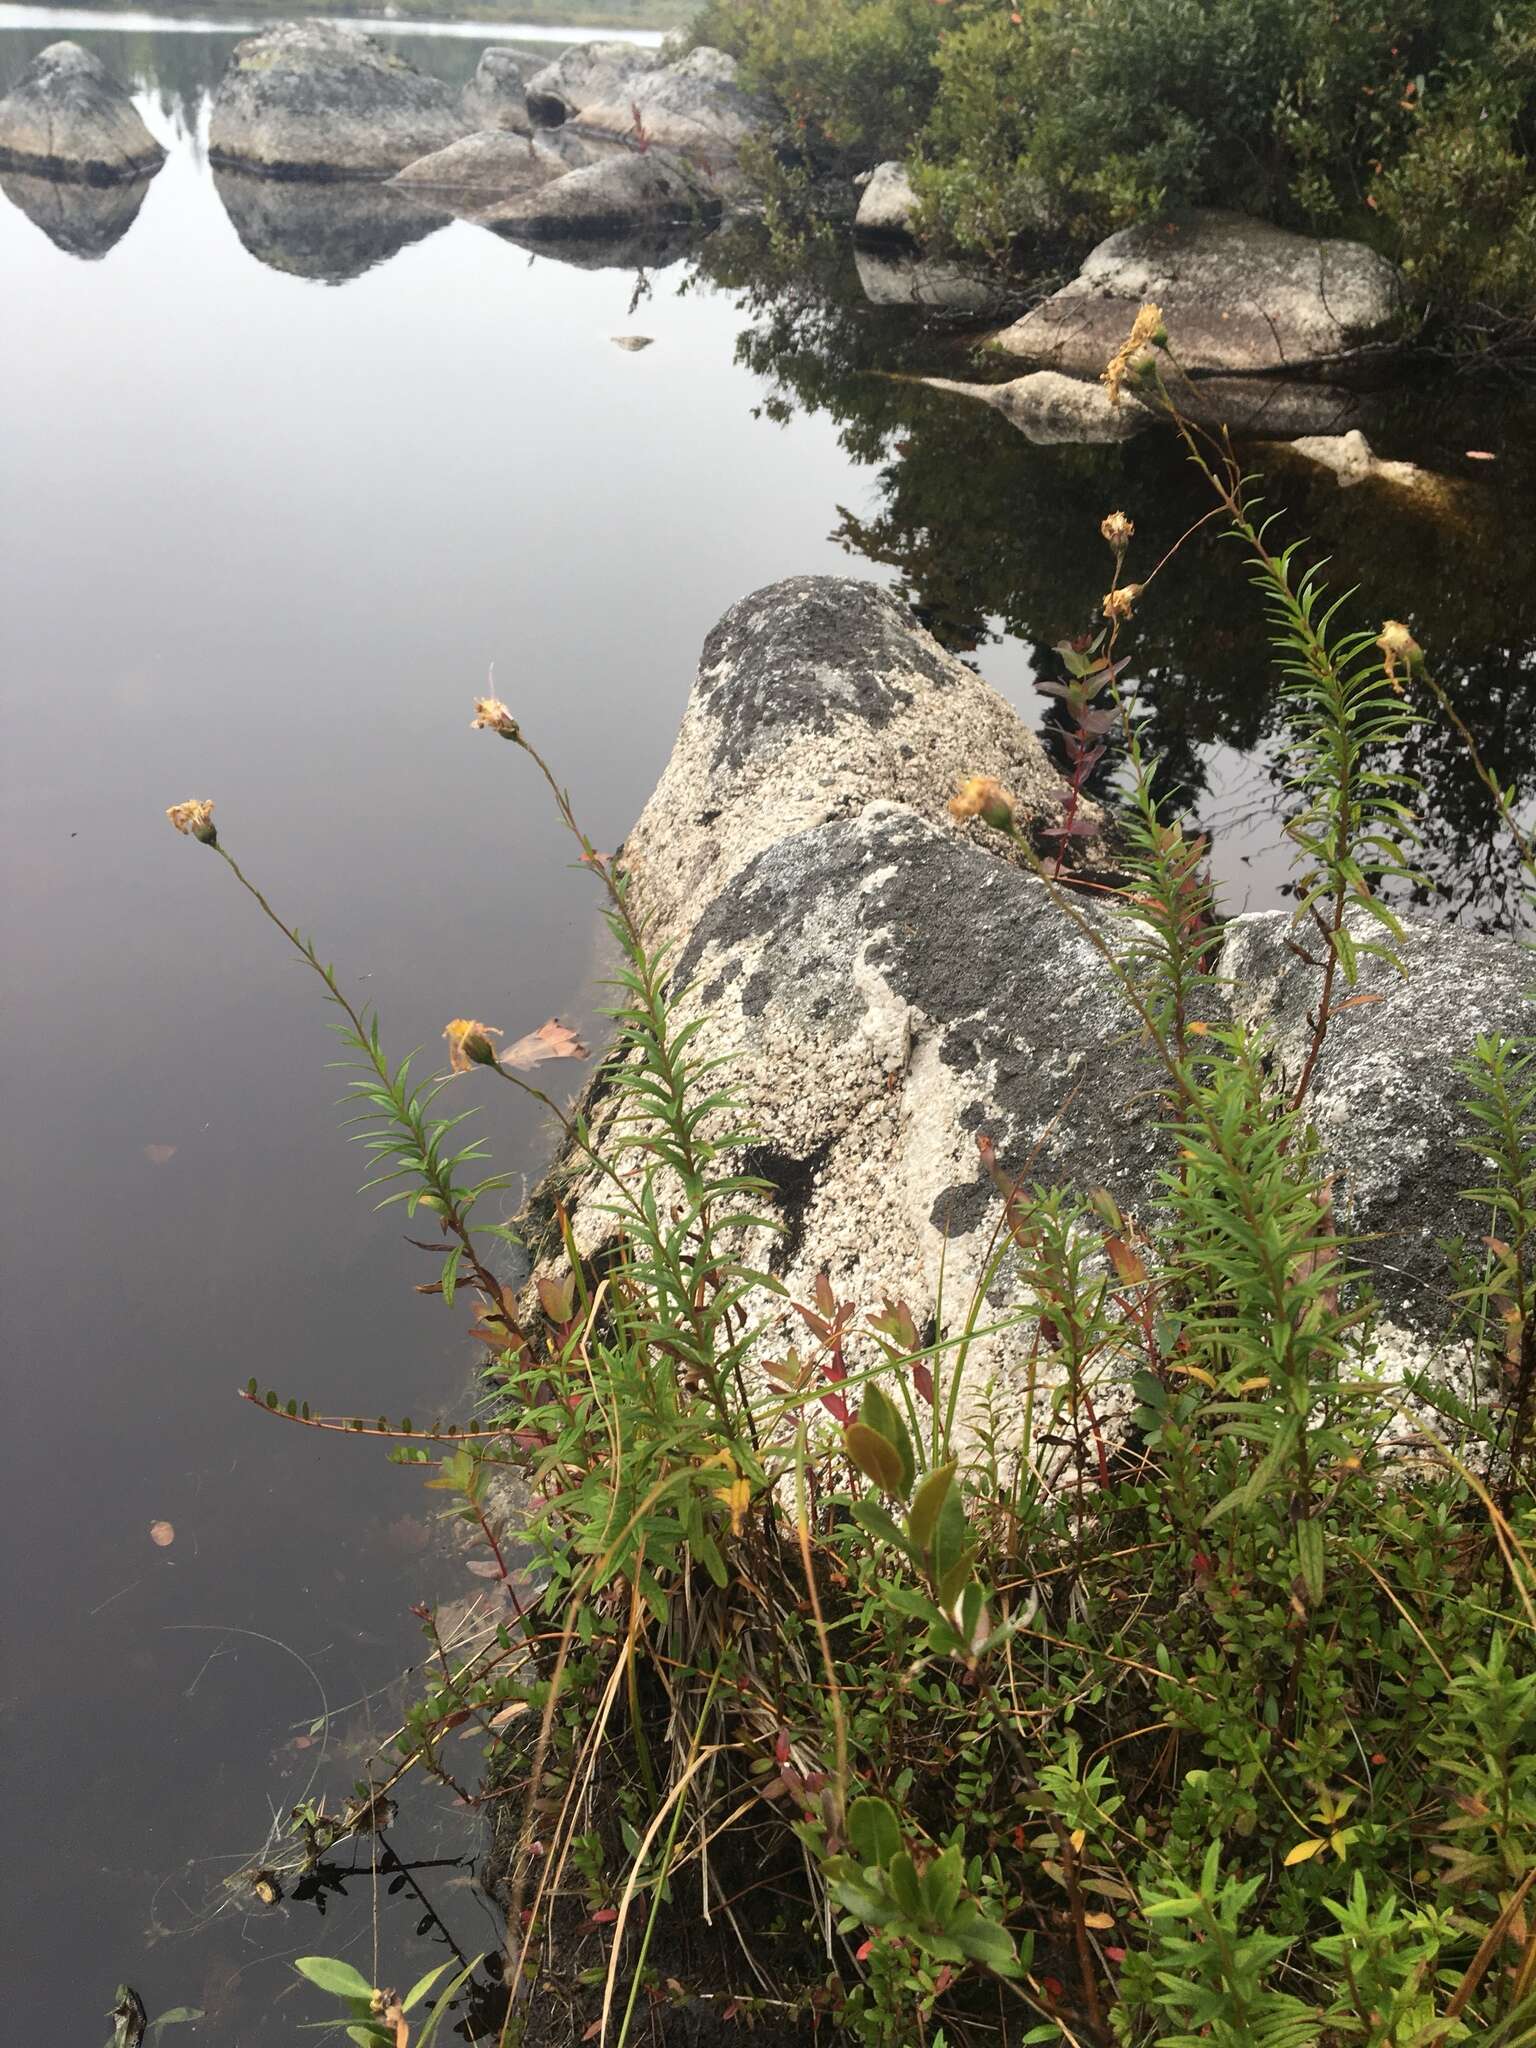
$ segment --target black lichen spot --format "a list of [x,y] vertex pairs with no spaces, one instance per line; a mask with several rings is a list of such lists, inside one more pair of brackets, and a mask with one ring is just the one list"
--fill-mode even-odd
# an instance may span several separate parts
[[742,1157],[742,1173],[770,1184],[783,1231],[770,1254],[769,1269],[777,1275],[787,1271],[803,1246],[808,1209],[832,1144],[830,1137],[802,1159],[765,1143],[748,1147]]
[[932,1227],[951,1238],[968,1235],[980,1226],[997,1194],[990,1179],[982,1176],[968,1183],[957,1183],[943,1190],[934,1201],[928,1218]]

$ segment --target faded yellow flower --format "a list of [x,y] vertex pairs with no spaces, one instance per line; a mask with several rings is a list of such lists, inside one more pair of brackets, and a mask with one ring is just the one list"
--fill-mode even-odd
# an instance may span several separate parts
[[1102,603],[1103,616],[1115,622],[1121,622],[1131,619],[1136,602],[1142,593],[1144,586],[1138,582],[1118,585],[1105,594]]
[[498,697],[482,697],[475,700],[476,714],[472,722],[472,729],[484,729],[491,730],[510,740],[520,740],[520,727],[508,708]]
[[469,1072],[474,1065],[497,1065],[497,1052],[490,1042],[493,1037],[502,1035],[499,1030],[472,1019],[457,1018],[450,1021],[443,1034],[449,1045],[450,1070],[455,1073]]
[[1382,655],[1385,674],[1395,689],[1402,690],[1398,672],[1411,677],[1424,662],[1423,650],[1405,624],[1396,620],[1387,620],[1384,624],[1376,643]]
[[994,777],[981,776],[968,779],[948,806],[951,815],[960,822],[976,817],[995,830],[1008,831],[1013,827],[1015,811],[1014,800]]
[[1112,404],[1119,405],[1122,386],[1136,361],[1147,347],[1161,345],[1167,340],[1161,309],[1157,304],[1149,303],[1141,307],[1126,340],[1111,358],[1101,376],[1101,380],[1107,387]]
[[1126,514],[1117,510],[1107,515],[1101,523],[1101,535],[1115,552],[1118,557],[1123,555],[1135,531],[1134,524]]
[[167,809],[166,815],[177,831],[185,835],[192,836],[207,845],[216,845],[216,831],[212,821],[214,806],[212,800],[189,800],[173,805]]

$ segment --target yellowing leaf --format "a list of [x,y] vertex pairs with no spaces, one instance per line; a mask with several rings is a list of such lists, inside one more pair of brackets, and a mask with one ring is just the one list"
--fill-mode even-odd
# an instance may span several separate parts
[[1288,1852],[1283,1860],[1285,1867],[1290,1867],[1311,1859],[1323,1850],[1327,1844],[1322,1838],[1311,1838],[1298,1843]]
[[572,1030],[555,1019],[550,1019],[536,1030],[521,1037],[502,1051],[500,1061],[503,1066],[523,1070],[532,1069],[549,1060],[587,1057],[587,1051]]
[[1099,1931],[1113,1930],[1115,1923],[1114,1916],[1104,1912],[1084,1913],[1083,1924],[1087,1928]]
[[1170,1360],[1167,1365],[1167,1370],[1199,1381],[1214,1390],[1217,1386],[1217,1382],[1211,1373],[1201,1368]]
[[1081,1852],[1086,1840],[1086,1830],[1082,1828],[1074,1829],[1069,1838],[1075,1854]]

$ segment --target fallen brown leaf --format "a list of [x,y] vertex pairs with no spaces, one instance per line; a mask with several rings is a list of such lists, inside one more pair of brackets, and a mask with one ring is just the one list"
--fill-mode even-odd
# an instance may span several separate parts
[[152,1541],[158,1547],[169,1547],[175,1540],[174,1526],[167,1520],[161,1519],[150,1523],[149,1534]]
[[525,1070],[534,1068],[548,1060],[586,1057],[588,1052],[571,1029],[552,1018],[532,1032],[528,1033],[507,1047],[501,1054],[501,1063],[506,1067]]

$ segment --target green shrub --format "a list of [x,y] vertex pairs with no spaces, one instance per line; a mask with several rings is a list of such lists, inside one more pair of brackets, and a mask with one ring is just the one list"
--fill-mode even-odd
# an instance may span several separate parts
[[959,248],[1001,256],[1054,235],[1080,245],[1164,206],[1218,203],[1287,225],[1366,233],[1403,261],[1437,304],[1457,310],[1470,299],[1511,315],[1529,314],[1536,292],[1530,140],[1536,7],[1488,0],[1406,0],[1390,9],[1307,0],[947,0],[711,0],[697,32],[737,52],[752,77],[784,101],[813,155],[832,150],[866,163],[893,154],[912,156],[932,227]]

